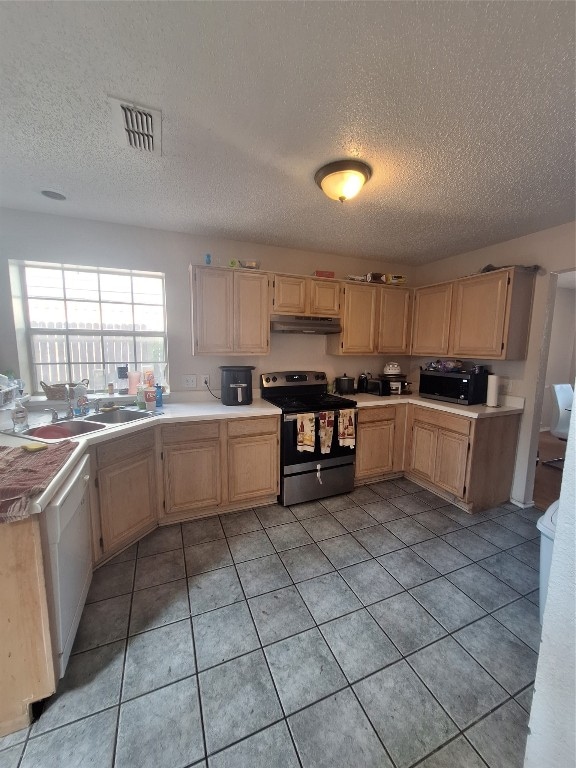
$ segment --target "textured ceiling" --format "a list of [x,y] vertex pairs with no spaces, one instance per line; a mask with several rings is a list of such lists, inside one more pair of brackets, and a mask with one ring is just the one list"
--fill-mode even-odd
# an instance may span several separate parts
[[[421,264],[560,224],[574,218],[574,2],[550,2],[297,2],[0,2],[0,120],[1,206],[145,226],[237,240]],[[163,155],[151,156],[118,145],[111,131],[109,94],[162,110]],[[313,182],[314,171],[325,162],[357,156],[373,166],[373,178],[359,197],[343,205],[326,199]],[[69,199],[59,203],[39,196],[42,189],[59,190]]]

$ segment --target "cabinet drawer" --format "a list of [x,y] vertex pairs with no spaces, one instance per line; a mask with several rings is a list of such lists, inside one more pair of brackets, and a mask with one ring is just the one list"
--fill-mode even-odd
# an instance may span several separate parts
[[273,416],[268,417],[246,418],[235,419],[228,421],[228,436],[233,437],[264,434],[277,433],[279,426],[279,417]]
[[191,423],[167,425],[162,428],[162,440],[163,444],[185,443],[210,439],[218,439],[220,434],[220,421],[205,421]]
[[465,435],[469,435],[471,430],[471,420],[464,417],[457,416],[432,409],[423,408],[416,406],[413,411],[413,420],[422,422]]
[[117,439],[98,447],[96,452],[97,456],[97,463],[100,468],[117,462],[127,457],[142,452],[153,449],[155,442],[155,430],[150,428],[128,437]]
[[396,406],[387,406],[385,407],[375,407],[359,409],[358,412],[358,424],[392,420],[396,418]]

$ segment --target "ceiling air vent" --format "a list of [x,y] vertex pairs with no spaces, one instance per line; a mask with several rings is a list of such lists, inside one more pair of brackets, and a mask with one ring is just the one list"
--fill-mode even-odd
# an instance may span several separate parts
[[114,132],[122,147],[127,146],[151,153],[161,154],[161,111],[138,105],[128,101],[109,97],[112,108],[112,113]]

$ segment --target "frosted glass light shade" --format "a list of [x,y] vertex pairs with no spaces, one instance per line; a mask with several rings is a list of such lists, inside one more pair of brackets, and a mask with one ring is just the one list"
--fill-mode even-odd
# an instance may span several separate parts
[[315,173],[315,181],[322,190],[329,198],[343,202],[356,196],[371,176],[372,171],[369,166],[362,162],[351,160],[349,161],[338,161],[322,167]]

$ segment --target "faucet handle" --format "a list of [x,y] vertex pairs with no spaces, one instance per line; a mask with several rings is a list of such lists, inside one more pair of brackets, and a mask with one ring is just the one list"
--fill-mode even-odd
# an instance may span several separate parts
[[94,402],[94,413],[100,413],[101,399],[96,399]]

